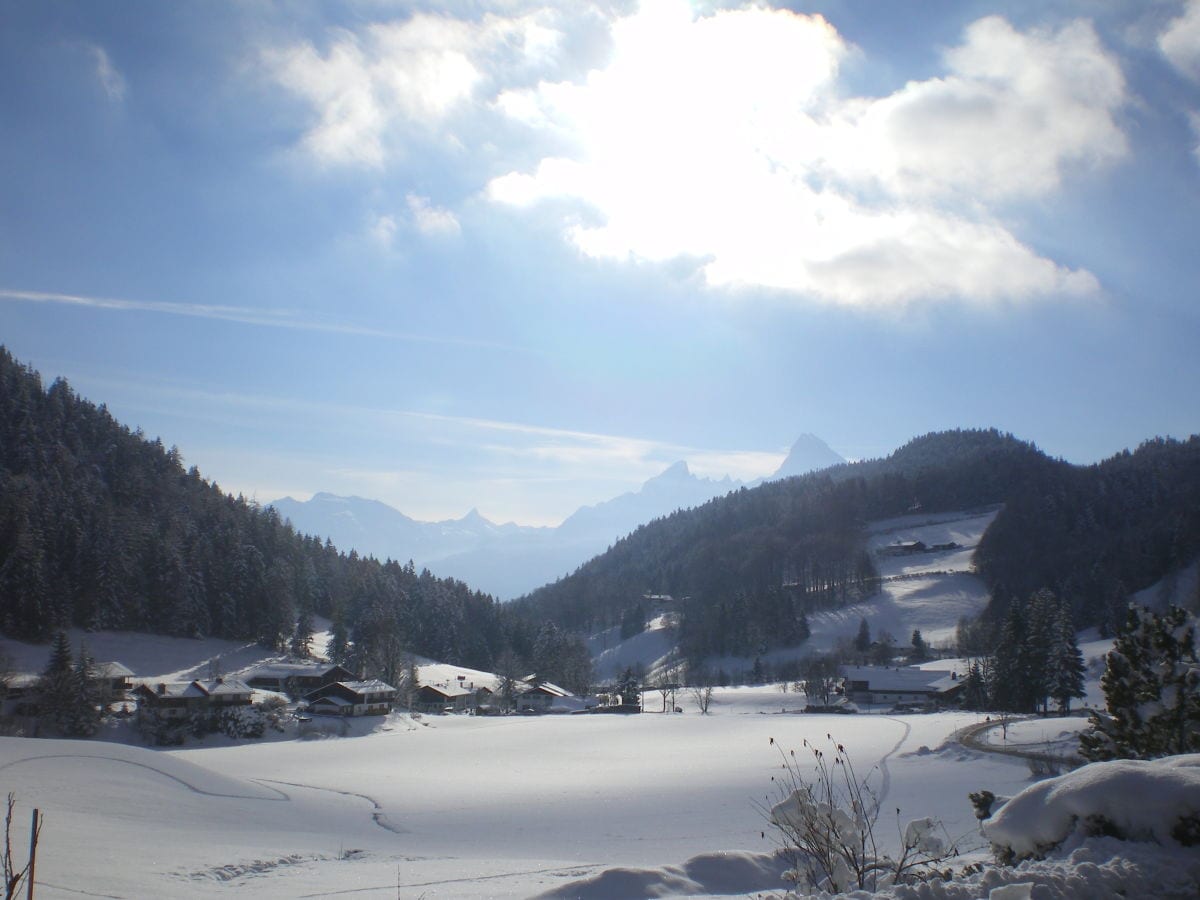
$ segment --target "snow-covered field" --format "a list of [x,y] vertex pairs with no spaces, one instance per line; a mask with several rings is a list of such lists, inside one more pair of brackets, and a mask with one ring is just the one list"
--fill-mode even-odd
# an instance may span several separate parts
[[[842,742],[881,799],[880,849],[894,853],[908,820],[933,816],[974,860],[991,860],[966,794],[983,788],[1010,797],[1031,784],[1030,766],[1019,757],[970,750],[955,741],[956,731],[980,719],[971,713],[799,715],[806,698],[768,686],[717,689],[709,716],[700,715],[686,690],[675,697],[684,714],[514,717],[408,716],[356,721],[344,737],[239,743],[218,736],[172,751],[141,748],[128,725],[103,732],[119,743],[0,738],[0,791],[16,793],[18,827],[36,804],[46,815],[38,859],[38,898],[188,897],[250,894],[265,897],[549,897],[782,896],[787,887],[764,810],[780,798],[771,781],[789,749],[807,764],[803,743]],[[879,558],[885,589],[867,604],[813,618],[813,650],[854,634],[860,617],[902,641],[916,627],[932,642],[950,638],[958,616],[978,613],[987,597],[969,570],[970,554],[994,513],[940,517],[907,517],[873,526],[872,544],[909,540],[964,545],[942,553]],[[959,884],[889,892],[887,897],[1006,900],[1104,896],[1191,897],[1200,881],[1200,856],[1193,849],[1136,847],[1099,837],[1071,843],[1069,859],[987,871]],[[213,667],[230,674],[269,657],[256,645],[111,633],[71,634],[73,647],[85,636],[95,659],[122,661],[146,681],[205,677]],[[1005,749],[1069,751],[1083,718],[1017,721],[985,738]],[[594,648],[601,663],[616,671],[635,662],[651,664],[671,650],[669,619],[660,618],[633,640]],[[487,673],[427,662],[419,668],[422,682],[487,681]],[[0,641],[20,672],[44,669],[47,648]],[[1097,638],[1081,644],[1089,660],[1099,660],[1112,644]],[[1092,664],[1088,701],[1099,702],[1099,664]],[[646,692],[645,709],[661,709],[658,692]],[[941,660],[928,665],[946,669],[962,661]]]
[[[943,746],[954,730],[975,718],[962,713],[904,717],[781,715],[792,696],[764,687],[720,690],[707,717],[690,708],[682,715],[409,718],[397,713],[363,736],[159,751],[105,743],[0,739],[0,786],[16,791],[22,810],[35,803],[47,814],[38,863],[39,897],[181,897],[253,891],[259,896],[526,897],[617,866],[661,870],[709,853],[721,855],[700,871],[741,893],[785,886],[782,882],[727,884],[764,869],[752,856],[774,849],[759,805],[773,799],[771,777],[781,761],[770,740],[787,749],[834,734],[872,776],[889,812],[899,806],[904,819],[930,814],[943,819],[950,833],[980,844],[966,793],[983,787],[1011,795],[1030,779],[1023,762]],[[884,839],[897,837],[885,816]]]

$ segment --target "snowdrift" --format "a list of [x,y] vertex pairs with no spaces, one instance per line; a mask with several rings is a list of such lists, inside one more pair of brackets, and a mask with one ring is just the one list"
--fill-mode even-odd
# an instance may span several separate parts
[[1130,841],[1151,842],[1166,846],[1200,845],[1200,753],[1150,761],[1127,760],[1093,763],[1069,773],[1031,785],[1007,803],[984,826],[984,831],[1001,859],[1040,858],[1070,839],[1102,834]]

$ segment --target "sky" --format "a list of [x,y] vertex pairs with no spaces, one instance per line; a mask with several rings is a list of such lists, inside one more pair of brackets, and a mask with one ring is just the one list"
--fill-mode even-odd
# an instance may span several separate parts
[[998,427],[1072,462],[1092,463],[1152,437],[1200,433],[1200,0],[733,3],[662,0],[28,3],[0,1],[0,342],[15,356],[170,446],[224,489],[263,502],[321,491],[379,499],[420,520],[456,518],[474,507],[493,521],[555,525],[577,508],[633,489],[681,458],[699,475],[750,479],[773,472],[796,437],[813,432],[848,459],[883,456],[916,435],[953,427]]

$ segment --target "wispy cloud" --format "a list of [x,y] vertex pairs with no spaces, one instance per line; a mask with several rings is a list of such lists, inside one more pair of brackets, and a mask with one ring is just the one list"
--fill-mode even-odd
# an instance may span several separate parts
[[253,412],[255,421],[276,414],[292,422],[322,419],[352,433],[357,427],[378,437],[381,429],[388,429],[392,438],[463,450],[492,458],[523,459],[542,466],[541,475],[556,477],[545,465],[567,469],[575,467],[589,469],[592,474],[621,475],[630,480],[644,479],[661,471],[668,464],[684,458],[700,475],[752,478],[771,473],[784,458],[783,452],[702,448],[653,439],[560,428],[496,419],[414,410],[319,401],[303,398],[216,391],[171,384],[109,381],[100,382],[106,387],[155,399],[156,409],[187,408],[189,416],[201,415],[201,410],[227,410],[231,414]]
[[428,236],[457,236],[461,231],[460,222],[452,211],[432,205],[429,198],[410,193],[405,197],[414,224],[419,232]]
[[1172,20],[1158,38],[1158,44],[1161,51],[1175,68],[1187,78],[1200,82],[1200,0],[1189,0],[1182,15]]
[[522,348],[491,341],[451,336],[424,335],[309,318],[298,311],[285,309],[260,309],[224,305],[135,300],[0,288],[0,300],[46,304],[55,304],[123,312],[144,312],[234,322],[257,326],[381,338],[409,342],[486,348],[523,352]]
[[106,95],[111,102],[118,103],[124,99],[126,88],[126,82],[122,75],[113,65],[107,53],[102,47],[92,45],[91,50],[94,58],[97,78]]

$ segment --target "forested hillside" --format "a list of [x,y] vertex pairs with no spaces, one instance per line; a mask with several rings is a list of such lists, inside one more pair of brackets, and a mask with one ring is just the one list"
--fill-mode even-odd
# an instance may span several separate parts
[[1046,587],[1070,605],[1076,626],[1113,624],[1121,599],[1200,555],[1200,439],[1153,441],[1096,466],[1078,467],[1048,457],[1032,445],[994,430],[959,430],[918,437],[884,459],[851,464],[733,494],[646,525],[571,575],[517,602],[528,614],[552,619],[567,628],[585,631],[621,622],[643,594],[669,594],[678,599],[681,616],[681,650],[692,659],[723,653],[745,655],[800,642],[807,612],[858,600],[876,590],[874,564],[865,549],[865,523],[915,510],[934,512],[1005,503],[977,555],[979,571],[994,594],[987,616],[998,623],[1010,601]]
[[[994,594],[989,613],[998,620],[1012,600],[1026,598],[1039,588],[1048,588],[1071,603],[1078,624],[1099,625],[1112,633],[1125,621],[1127,596],[1169,576],[1200,556],[1200,435],[1182,441],[1154,438],[1131,452],[1123,452],[1094,466],[1057,466],[1011,483],[1004,496],[1005,508],[985,534],[975,556],[976,566]],[[1200,598],[1175,598],[1177,602],[1200,603]]]
[[62,379],[44,388],[38,375],[0,348],[0,630],[12,637],[41,641],[63,626],[247,639],[282,649],[300,640],[314,613],[333,618],[339,638],[336,654],[375,673],[392,674],[405,650],[481,669],[492,669],[506,656],[566,681],[581,670],[581,649],[556,632],[513,616],[491,598],[458,581],[438,579],[413,567],[340,553],[330,544],[296,534],[275,512],[225,494],[193,468],[185,469],[179,452],[117,423],[104,407],[79,398]]
[[11,636],[42,641],[61,626],[251,639],[273,647],[299,646],[314,613],[335,621],[335,655],[378,674],[394,674],[405,651],[483,669],[524,667],[571,686],[587,683],[587,656],[576,636],[619,623],[638,629],[645,594],[670,594],[681,603],[681,650],[692,659],[723,653],[745,655],[803,640],[806,613],[859,600],[877,590],[877,574],[865,544],[864,524],[917,509],[932,512],[1005,504],[975,554],[978,569],[994,595],[987,617],[998,623],[1010,604],[1046,587],[1069,606],[1076,626],[1116,624],[1126,595],[1152,584],[1200,555],[1200,439],[1154,440],[1097,465],[1081,467],[1049,458],[1032,445],[991,429],[943,432],[916,438],[884,459],[857,463],[739,491],[645,525],[569,576],[505,607],[458,581],[439,579],[398,562],[362,558],[296,532],[275,513],[226,494],[183,463],[179,452],[124,426],[59,380],[44,389],[40,377],[0,347],[0,630]]

